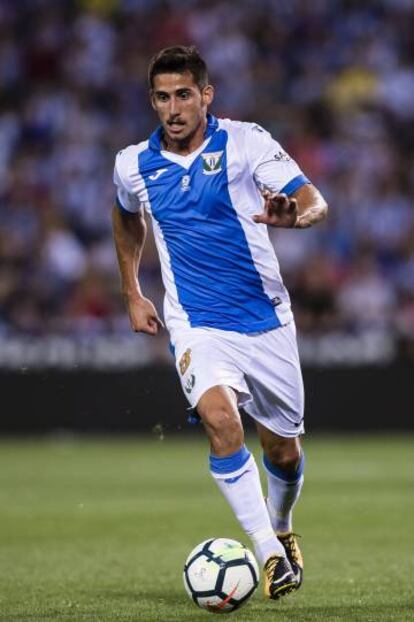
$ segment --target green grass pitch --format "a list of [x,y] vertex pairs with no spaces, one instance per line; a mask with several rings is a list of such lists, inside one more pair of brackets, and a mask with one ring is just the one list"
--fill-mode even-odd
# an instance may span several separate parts
[[[188,599],[182,584],[182,565],[191,548],[209,536],[237,538],[249,545],[207,471],[207,446],[200,432],[194,439],[182,438],[110,440],[77,439],[32,441],[3,441],[0,445],[0,621],[39,622],[59,621],[88,622],[135,621],[177,622],[212,620],[215,615],[199,609]],[[305,437],[304,444],[307,457],[306,482],[295,516],[295,528],[300,534],[305,560],[305,583],[300,591],[276,603],[262,599],[261,584],[250,602],[230,617],[238,621],[314,621],[403,622],[414,620],[414,461],[413,436],[400,437]],[[260,454],[255,438],[248,442],[260,462]]]

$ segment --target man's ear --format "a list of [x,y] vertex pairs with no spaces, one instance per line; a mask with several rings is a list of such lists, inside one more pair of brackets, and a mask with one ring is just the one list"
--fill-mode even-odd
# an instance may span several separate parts
[[151,105],[154,110],[156,110],[154,94],[154,92],[152,88],[149,92],[149,96]]
[[204,105],[208,107],[213,101],[214,99],[214,88],[212,85],[208,85],[202,89],[202,100]]

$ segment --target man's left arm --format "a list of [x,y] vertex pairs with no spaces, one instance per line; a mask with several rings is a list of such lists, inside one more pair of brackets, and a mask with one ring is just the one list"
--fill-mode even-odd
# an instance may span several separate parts
[[325,218],[327,214],[328,206],[320,191],[312,184],[306,183],[301,186],[289,196],[283,193],[273,193],[269,191],[262,192],[265,203],[262,214],[252,216],[255,222],[277,227],[288,228],[307,228],[317,223]]

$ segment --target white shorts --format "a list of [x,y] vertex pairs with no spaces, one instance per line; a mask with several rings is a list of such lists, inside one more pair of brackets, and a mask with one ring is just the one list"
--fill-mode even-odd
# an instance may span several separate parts
[[209,328],[190,328],[178,334],[174,345],[177,369],[184,392],[192,408],[196,406],[202,395],[210,388],[217,385],[231,386],[238,394],[238,403],[250,416],[275,433],[283,437],[295,437],[303,433],[304,391],[296,339],[295,325],[293,321],[286,325],[270,331],[251,334],[246,334]]

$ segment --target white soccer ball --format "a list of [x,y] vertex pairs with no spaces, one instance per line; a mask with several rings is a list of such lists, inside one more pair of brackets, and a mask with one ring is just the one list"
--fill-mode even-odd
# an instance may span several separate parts
[[241,543],[235,540],[224,538],[212,538],[201,543],[192,550],[185,563],[183,575],[185,589],[192,600],[200,607],[215,613],[228,613],[238,608],[249,599],[257,587],[259,580],[259,569],[253,553]]

